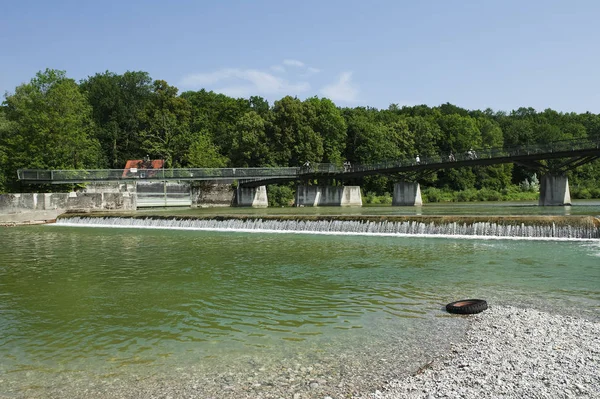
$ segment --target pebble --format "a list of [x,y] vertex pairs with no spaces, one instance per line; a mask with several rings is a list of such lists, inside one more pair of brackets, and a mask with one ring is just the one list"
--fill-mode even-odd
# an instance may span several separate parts
[[[491,308],[487,311],[472,316],[472,324],[464,341],[456,344],[453,350],[422,373],[393,381],[384,387],[385,394],[378,390],[361,398],[393,399],[400,398],[428,398],[459,397],[467,399],[507,397],[530,397],[551,398],[580,397],[591,398],[590,392],[600,393],[600,322],[555,315],[531,309],[523,309],[507,306]],[[415,396],[416,391],[424,394]],[[550,345],[548,339],[555,341]]]
[[[417,374],[418,365],[412,370],[406,370],[406,365],[389,354],[375,359],[389,359],[377,381],[364,375],[363,363],[350,360],[337,362],[335,371],[327,373],[322,365],[306,357],[298,356],[274,367],[250,360],[253,373],[222,372],[211,377],[203,374],[188,375],[185,369],[181,369],[182,379],[178,382],[160,378],[148,380],[137,378],[134,387],[117,379],[99,382],[97,386],[82,383],[74,393],[70,381],[48,394],[20,396],[16,394],[8,397],[36,399],[77,399],[91,397],[103,399],[154,397],[158,398],[285,399],[394,399],[401,398],[416,399],[461,398],[465,399],[516,398],[600,398],[600,323],[579,318],[554,315],[531,309],[495,306],[482,313],[468,317],[470,328],[465,335],[455,335],[447,341],[448,352],[440,357],[425,357]],[[4,397],[6,382],[0,385],[0,397]],[[389,367],[395,364],[397,368],[391,375]],[[373,349],[366,347],[365,352]]]

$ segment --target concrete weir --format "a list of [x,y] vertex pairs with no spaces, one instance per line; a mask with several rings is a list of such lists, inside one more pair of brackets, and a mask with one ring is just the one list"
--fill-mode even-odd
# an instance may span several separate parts
[[360,188],[359,186],[321,186],[299,185],[297,188],[295,200],[295,206],[362,206],[362,200]]
[[568,179],[566,176],[548,174],[541,177],[540,188],[539,206],[560,206],[571,205],[571,200]]
[[63,215],[56,220],[59,225],[96,225],[102,227],[135,227],[144,228],[148,226],[166,228],[210,230],[215,229],[230,229],[236,231],[294,231],[309,234],[325,234],[380,235],[395,236],[399,235],[481,237],[501,239],[573,239],[596,240],[600,237],[600,219],[590,216],[376,216],[356,215],[338,216],[316,215],[267,215],[245,216],[235,215],[225,216],[203,215],[177,217],[161,214],[150,216],[146,213],[142,215],[127,215],[115,216],[108,213],[97,214]]
[[422,200],[420,187],[419,183],[413,182],[398,182],[394,184],[394,189],[392,201],[392,206],[420,206],[423,204]]

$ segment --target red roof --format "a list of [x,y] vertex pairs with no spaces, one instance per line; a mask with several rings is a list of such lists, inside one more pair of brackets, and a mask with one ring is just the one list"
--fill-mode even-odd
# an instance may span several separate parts
[[128,160],[124,169],[122,177],[126,177],[132,175],[129,173],[130,169],[134,168],[147,170],[148,169],[159,169],[163,168],[164,160]]

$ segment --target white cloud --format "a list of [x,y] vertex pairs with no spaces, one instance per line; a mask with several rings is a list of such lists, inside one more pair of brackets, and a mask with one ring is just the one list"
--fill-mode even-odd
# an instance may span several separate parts
[[270,67],[271,70],[278,73],[283,73],[285,72],[285,68],[283,66],[279,65],[274,65]]
[[308,91],[310,88],[309,82],[292,82],[267,72],[253,69],[226,68],[214,72],[191,74],[184,77],[181,83],[183,87],[195,89],[204,88],[209,88],[219,83],[230,84],[215,91],[218,91],[233,96],[242,97],[250,95],[272,94],[283,95],[292,95]]
[[321,94],[335,102],[338,101],[342,102],[353,103],[358,101],[358,88],[351,82],[352,72],[344,72],[341,73],[337,82],[324,86],[320,91]]
[[285,59],[283,62],[283,64],[287,66],[298,67],[304,67],[305,65],[304,63],[298,60],[292,59]]
[[308,67],[307,70],[309,73],[314,74],[319,73],[320,71],[320,69],[312,67]]

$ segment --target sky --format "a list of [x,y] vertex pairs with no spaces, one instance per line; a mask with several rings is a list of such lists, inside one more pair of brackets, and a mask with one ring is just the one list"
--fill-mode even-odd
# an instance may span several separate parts
[[331,98],[338,106],[368,106],[385,109],[391,104],[436,106],[447,102],[469,109],[508,111],[524,106],[542,110],[549,108],[563,112],[600,112],[600,2],[593,0],[554,1],[426,0],[421,1],[383,0],[223,1],[85,0],[21,0],[3,3],[0,9],[0,94],[13,93],[16,86],[30,81],[38,71],[48,68],[66,70],[67,76],[78,81],[102,72],[147,71],[153,79],[162,79],[182,91],[206,89],[236,97],[263,96],[271,103],[287,95],[303,98],[315,96]]

